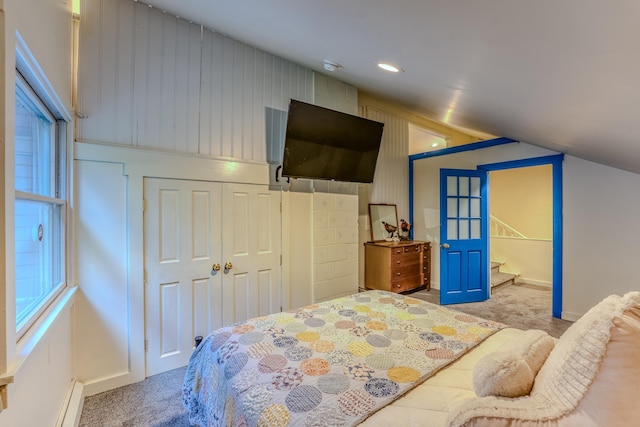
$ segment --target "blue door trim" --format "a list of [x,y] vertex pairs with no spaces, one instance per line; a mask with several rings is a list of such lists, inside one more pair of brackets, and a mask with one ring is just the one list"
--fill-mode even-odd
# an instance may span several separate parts
[[[476,150],[506,144],[518,142],[518,141],[510,138],[503,137],[452,147],[411,155],[409,157],[408,175],[409,175],[408,183],[409,199],[409,223],[414,224],[414,219],[413,210],[414,204],[413,199],[414,181],[413,172],[414,168],[413,161],[429,158]],[[409,239],[413,239],[413,227],[410,231]]]
[[553,205],[552,209],[553,221],[552,243],[553,249],[552,294],[552,311],[553,317],[561,318],[562,312],[562,295],[563,285],[562,281],[563,273],[563,241],[562,237],[563,233],[562,210],[563,200],[562,163],[564,159],[564,154],[554,155],[534,158],[510,161],[477,166],[478,169],[489,171],[493,171],[518,168],[544,165],[548,164],[552,165],[552,193]]
[[513,143],[519,141],[509,138],[502,137],[493,139],[451,147],[441,149],[412,155],[409,158],[410,162],[421,159],[434,157],[469,151],[491,147],[506,144]]
[[[497,170],[552,164],[553,200],[553,255],[552,316],[560,319],[562,314],[563,268],[563,242],[562,238],[563,230],[562,214],[563,194],[562,163],[564,159],[564,154],[557,154],[548,156],[503,162],[486,165],[478,166],[487,170]],[[409,179],[409,223],[414,224],[414,167],[413,163],[417,160],[473,150],[511,143],[519,141],[508,138],[496,138],[496,139],[417,154],[409,156],[409,165],[408,169]],[[410,233],[410,238],[413,239],[413,227]]]

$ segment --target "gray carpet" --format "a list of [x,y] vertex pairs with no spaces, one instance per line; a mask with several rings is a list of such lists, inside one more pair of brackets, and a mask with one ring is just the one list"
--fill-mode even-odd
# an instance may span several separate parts
[[190,426],[187,415],[182,405],[181,390],[186,368],[181,368],[152,376],[143,381],[85,398],[84,406],[79,425],[81,427],[185,427]]
[[[542,329],[552,336],[559,337],[573,322],[552,317],[552,306],[551,289],[538,286],[523,284],[513,284],[496,288],[492,290],[491,298],[484,302],[449,305],[446,307],[490,320],[497,321],[518,329]],[[413,297],[437,304],[439,304],[439,290],[421,291],[409,294]]]
[[[185,368],[181,368],[150,377],[141,382],[123,387],[86,398],[80,422],[80,427],[177,427],[190,426],[182,404],[181,391]],[[561,335],[572,322],[551,318],[551,291],[545,288],[527,285],[509,285],[492,290],[491,300],[481,303],[459,304],[447,307],[491,320],[495,320],[520,329],[541,329],[556,337]],[[417,291],[410,296],[439,304],[439,291]]]

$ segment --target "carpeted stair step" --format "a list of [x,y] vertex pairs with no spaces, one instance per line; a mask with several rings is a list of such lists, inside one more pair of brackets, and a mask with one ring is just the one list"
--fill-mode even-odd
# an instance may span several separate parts
[[492,269],[491,280],[491,288],[493,288],[506,285],[513,284],[515,279],[516,275],[514,274],[499,272],[495,272],[494,273]]
[[501,264],[502,263],[492,261],[491,264],[491,271],[492,275],[494,273],[500,272],[499,271]]

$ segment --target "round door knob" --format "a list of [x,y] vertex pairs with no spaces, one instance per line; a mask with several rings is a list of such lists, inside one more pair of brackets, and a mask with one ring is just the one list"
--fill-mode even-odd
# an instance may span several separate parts
[[212,271],[218,272],[221,268],[220,264],[216,263],[212,265]]
[[447,243],[445,243],[440,246],[444,249],[449,249],[450,247],[451,246]]
[[232,263],[230,262],[226,262],[224,266],[224,273],[227,274],[233,267]]

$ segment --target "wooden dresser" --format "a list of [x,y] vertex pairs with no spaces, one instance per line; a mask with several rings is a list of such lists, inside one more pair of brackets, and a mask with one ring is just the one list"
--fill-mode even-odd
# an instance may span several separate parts
[[419,287],[426,286],[426,290],[430,290],[430,284],[431,242],[407,241],[393,242],[382,241],[365,243],[365,289],[376,289],[397,292],[403,292],[413,290]]

